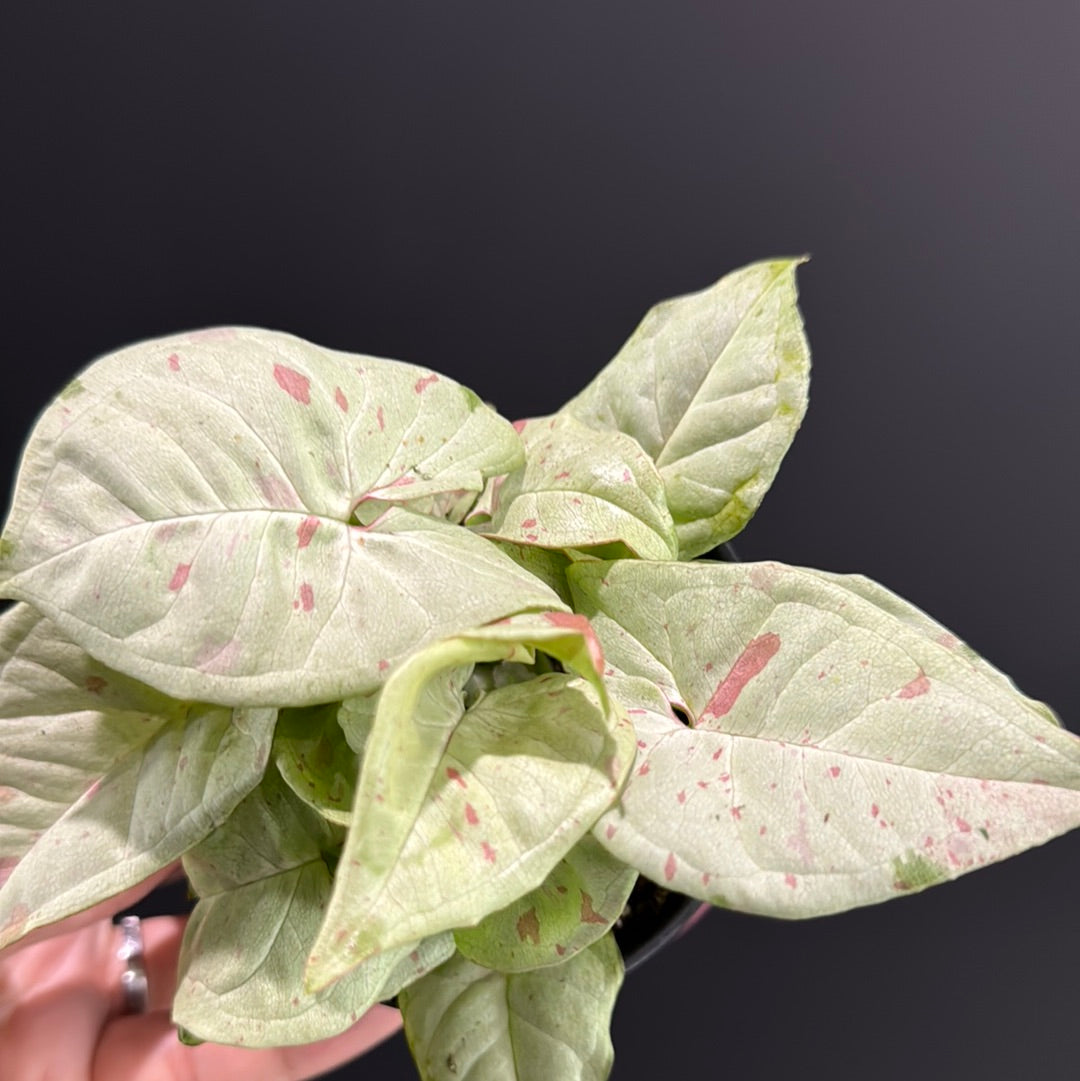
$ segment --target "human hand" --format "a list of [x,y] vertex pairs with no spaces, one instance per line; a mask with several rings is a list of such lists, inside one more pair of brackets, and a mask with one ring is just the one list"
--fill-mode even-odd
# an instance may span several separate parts
[[208,1044],[192,1047],[181,1043],[169,1018],[185,916],[159,916],[140,921],[148,997],[145,1012],[132,1013],[120,980],[126,965],[117,955],[123,941],[122,929],[112,923],[113,915],[132,905],[177,871],[168,867],[140,886],[57,925],[40,929],[0,954],[0,1060],[4,1081],[36,1081],[55,1078],[76,1081],[293,1081],[315,1077],[367,1051],[398,1030],[401,1023],[397,1009],[375,1005],[357,1024],[336,1037],[303,1046],[256,1050]]

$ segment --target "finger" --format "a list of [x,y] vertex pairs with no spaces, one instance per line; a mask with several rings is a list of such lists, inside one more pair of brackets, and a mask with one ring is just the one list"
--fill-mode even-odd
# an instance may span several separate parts
[[113,897],[69,917],[34,930],[0,952],[0,962],[20,950],[58,936],[65,935],[98,922],[109,919],[114,915],[135,904],[157,887],[182,872],[180,863],[176,862],[160,870],[141,883]]
[[248,1049],[209,1044],[193,1047],[181,1044],[165,1009],[138,1016],[123,1016],[108,1025],[100,1040],[91,1073],[91,1081],[159,1081],[166,1076],[172,1081],[234,1081],[239,1077],[257,1078],[261,1081],[304,1081],[350,1061],[395,1033],[401,1027],[400,1013],[391,1007],[375,1006],[347,1031],[329,1039],[302,1046],[273,1049]]
[[[103,1000],[105,1010],[114,1015],[124,1012],[125,1004],[121,980],[126,964],[118,955],[123,939],[121,929],[105,920],[96,925],[59,935],[6,957],[0,965],[0,983],[6,996],[29,1005],[36,998],[57,988],[65,989],[76,988],[95,993]],[[165,916],[141,921],[144,955],[151,1009],[168,1006],[174,995],[180,946],[187,916]]]

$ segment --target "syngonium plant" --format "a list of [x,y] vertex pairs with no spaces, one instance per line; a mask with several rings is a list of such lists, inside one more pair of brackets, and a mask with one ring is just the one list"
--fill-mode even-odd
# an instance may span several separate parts
[[0,618],[0,947],[127,889],[180,858],[197,900],[184,940],[173,1014],[182,1038],[255,1046],[305,1042],[344,1030],[371,1004],[397,995],[411,1048],[424,1081],[606,1078],[613,1058],[608,1023],[624,967],[611,933],[638,877],[717,906],[782,917],[816,916],[911,893],[1040,843],[1080,823],[1080,743],[1043,707],[923,613],[868,579],[782,565],[697,559],[740,532],[766,492],[806,410],[809,360],[795,295],[796,258],[749,265],[704,291],[655,307],[613,361],[557,414],[512,425],[448,376],[398,362],[337,352],[262,329],[215,330],[142,343],[96,361],[47,409],[29,438],[0,552],[0,593],[18,602]]

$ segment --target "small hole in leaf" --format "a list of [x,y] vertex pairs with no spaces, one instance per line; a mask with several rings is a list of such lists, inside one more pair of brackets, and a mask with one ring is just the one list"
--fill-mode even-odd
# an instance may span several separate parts
[[691,718],[687,710],[683,706],[672,703],[671,707],[674,715],[678,721],[687,727],[691,727]]

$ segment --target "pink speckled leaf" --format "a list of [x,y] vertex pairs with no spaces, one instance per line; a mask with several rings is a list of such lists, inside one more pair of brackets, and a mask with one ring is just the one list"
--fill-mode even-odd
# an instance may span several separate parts
[[482,967],[458,955],[408,988],[400,998],[407,1040],[423,1081],[606,1081],[614,1059],[609,1031],[612,1012],[623,977],[622,959],[612,937],[608,935],[562,964],[526,972],[505,974]]
[[330,826],[296,798],[271,769],[260,786],[240,804],[225,823],[185,856],[184,867],[200,899],[186,928],[179,964],[179,982],[173,1005],[173,1022],[201,1040],[252,1047],[300,1044],[332,1036],[353,1025],[366,1010],[447,959],[453,952],[453,938],[448,934],[379,954],[321,992],[306,992],[303,977],[308,950],[315,940],[332,887],[327,859],[341,844],[341,831]]
[[379,671],[420,642],[517,611],[559,606],[548,590],[471,531],[418,512],[481,489],[486,476],[514,468],[522,459],[521,443],[510,425],[454,381],[406,364],[334,352],[270,331],[242,330],[214,336],[185,336],[143,343],[97,361],[43,414],[28,443],[0,553],[3,594],[31,602],[95,658],[181,698],[247,705],[300,705],[335,699],[379,685]]
[[[393,672],[380,693],[374,724],[367,740],[353,811],[354,818],[339,865],[327,916],[309,963],[309,986],[322,987],[374,953],[445,930],[471,925],[539,885],[614,799],[633,758],[633,730],[609,703],[599,674],[603,664],[587,622],[580,617],[553,613],[513,619],[439,642],[413,655]],[[463,691],[474,664],[501,661],[530,663],[539,649],[585,677],[554,673],[490,690],[466,711]]]
[[782,259],[754,264],[734,272],[702,292],[670,300],[653,308],[610,364],[562,410],[592,426],[615,429],[633,436],[654,460],[662,478],[678,538],[680,559],[690,559],[735,536],[756,510],[767,491],[806,411],[810,357],[796,301],[795,271],[802,259]]
[[[899,896],[1006,857],[1080,825],[1080,740],[1053,722],[1046,707],[1022,696],[1009,681],[922,613],[871,582],[775,564],[626,564],[576,564],[568,574],[579,608],[589,614],[617,676],[608,683],[636,726],[639,758],[617,806],[598,823],[594,834],[612,852],[661,884],[712,902],[758,913],[793,917],[818,915]],[[679,723],[676,708],[692,719],[691,728]]]
[[491,522],[476,526],[484,535],[521,545],[533,545],[550,549],[581,549],[618,544],[642,559],[671,560],[679,553],[672,518],[665,503],[664,485],[654,463],[633,438],[621,432],[607,432],[602,436],[571,416],[563,415],[529,421],[518,427],[527,453],[524,465],[492,484],[487,504],[492,515]]
[[43,833],[16,866],[0,892],[0,949],[37,927],[50,924],[137,885],[178,858],[218,826],[262,777],[268,758],[276,712],[271,709],[234,709],[188,704],[181,715],[159,725],[150,737],[121,757]]

